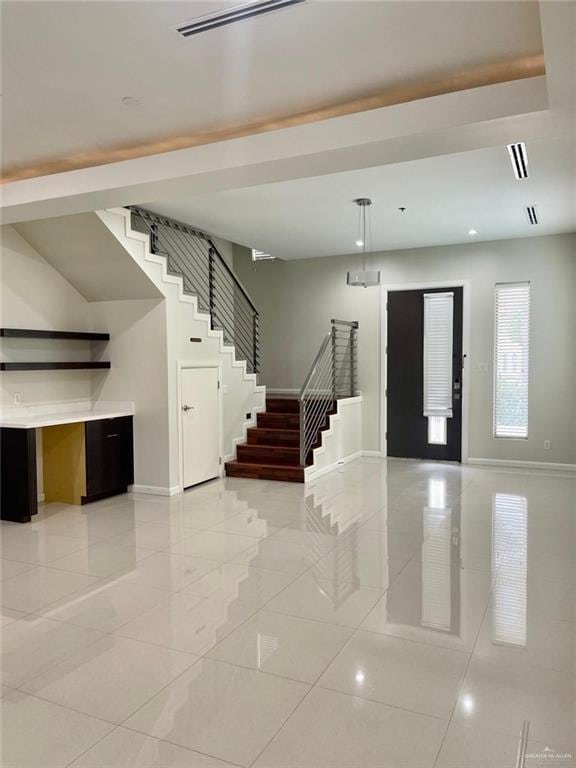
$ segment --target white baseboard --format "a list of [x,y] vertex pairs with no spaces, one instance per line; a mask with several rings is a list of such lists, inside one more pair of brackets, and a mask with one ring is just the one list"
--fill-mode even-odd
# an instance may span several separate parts
[[266,387],[267,394],[278,395],[300,395],[300,389],[278,389],[274,388]]
[[[480,458],[471,458],[462,461],[462,464],[491,467],[512,468],[561,472],[567,472],[576,474],[576,464],[511,460]],[[386,458],[385,452],[370,450],[362,450],[362,451],[324,468],[313,475],[313,479],[335,469],[342,464],[360,457]],[[306,480],[312,479],[307,477]]]
[[357,452],[337,461],[318,470],[309,472],[310,467],[305,470],[305,483],[311,482],[321,477],[362,456],[362,451]]
[[181,488],[178,486],[166,487],[139,485],[133,485],[129,487],[129,492],[144,494],[164,496],[171,496],[176,495],[182,492]]
[[515,468],[535,470],[544,470],[576,473],[576,464],[571,464],[547,462],[524,461],[500,459],[478,458],[469,457],[464,463],[471,465],[487,466],[507,468]]

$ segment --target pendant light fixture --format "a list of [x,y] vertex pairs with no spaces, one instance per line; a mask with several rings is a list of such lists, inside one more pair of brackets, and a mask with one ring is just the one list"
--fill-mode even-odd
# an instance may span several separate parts
[[357,286],[365,287],[376,286],[380,284],[380,271],[367,270],[366,265],[367,250],[370,255],[372,246],[371,230],[370,209],[372,204],[372,200],[368,198],[358,198],[353,201],[358,206],[359,216],[359,228],[360,234],[359,238],[356,242],[357,247],[362,248],[362,268],[355,271],[349,271],[347,274],[347,284],[350,286]]

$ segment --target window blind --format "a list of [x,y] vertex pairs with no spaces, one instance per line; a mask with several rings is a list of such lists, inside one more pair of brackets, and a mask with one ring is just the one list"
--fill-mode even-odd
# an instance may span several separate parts
[[494,437],[528,438],[528,392],[530,313],[530,283],[518,283],[496,284],[495,293],[495,350],[494,373]]
[[452,417],[452,374],[453,352],[453,300],[454,296],[452,292],[424,294],[424,416]]

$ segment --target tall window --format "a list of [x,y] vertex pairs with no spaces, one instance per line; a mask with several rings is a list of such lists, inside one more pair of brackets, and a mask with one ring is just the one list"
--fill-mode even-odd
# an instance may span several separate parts
[[433,444],[447,444],[447,419],[453,416],[452,405],[453,323],[453,292],[424,294],[424,344],[423,367],[424,376],[423,385],[423,415],[428,418],[428,443]]
[[494,436],[500,438],[528,438],[528,394],[530,315],[530,283],[496,283],[495,296],[495,350],[494,373]]

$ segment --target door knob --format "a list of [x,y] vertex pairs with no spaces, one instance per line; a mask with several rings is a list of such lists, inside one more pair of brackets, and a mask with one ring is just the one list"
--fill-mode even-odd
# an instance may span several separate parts
[[193,410],[194,408],[194,406],[184,405],[183,404],[182,409],[184,412],[188,412],[189,410]]

